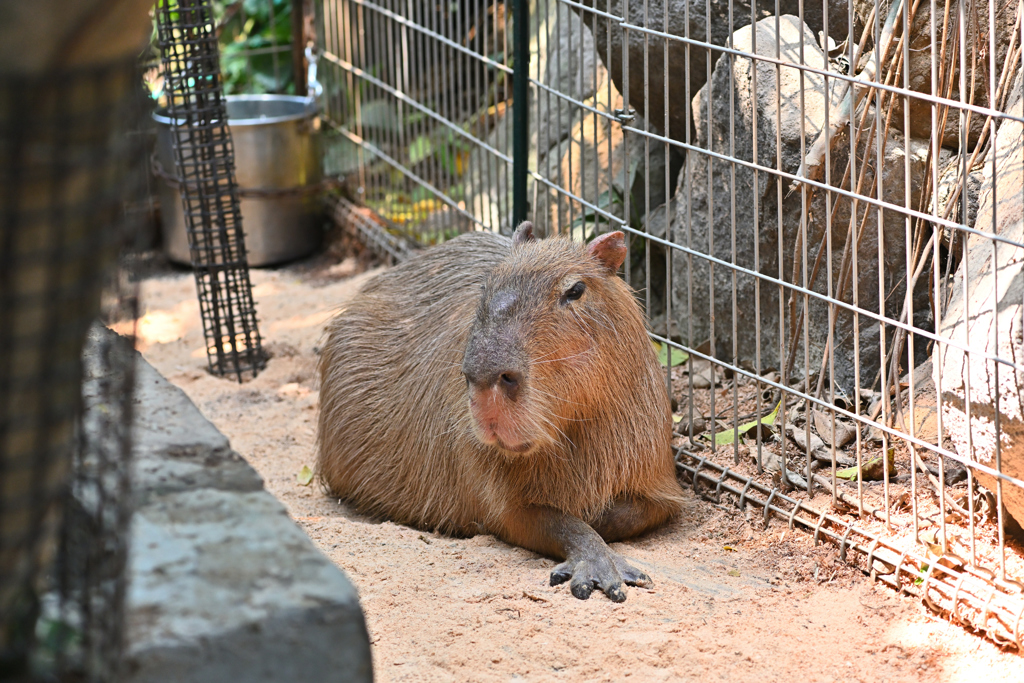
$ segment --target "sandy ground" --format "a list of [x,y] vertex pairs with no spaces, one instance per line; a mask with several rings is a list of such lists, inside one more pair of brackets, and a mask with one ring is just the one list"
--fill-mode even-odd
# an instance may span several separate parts
[[357,515],[315,487],[299,485],[297,476],[304,465],[313,466],[317,401],[316,356],[325,320],[367,277],[352,259],[334,264],[319,259],[292,267],[251,272],[261,329],[272,358],[261,376],[243,384],[208,375],[193,279],[188,273],[162,268],[143,282],[138,347],[157,369],[185,391],[259,473],[321,550],[346,572],[358,588],[373,645],[377,681],[649,681],[702,680],[753,681],[1024,681],[1023,658],[926,612],[916,601],[897,595],[842,564],[830,546],[814,548],[809,537],[775,522],[764,532],[738,511],[695,500],[685,517],[649,536],[613,546],[655,579],[653,590],[629,588],[627,602],[616,605],[597,593],[585,602],[572,597],[566,585],[550,588],[547,577],[555,562],[486,536],[457,540]]

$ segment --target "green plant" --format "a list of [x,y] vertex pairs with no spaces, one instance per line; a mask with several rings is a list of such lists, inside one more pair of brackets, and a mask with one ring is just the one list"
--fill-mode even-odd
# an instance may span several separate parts
[[235,2],[213,2],[221,49],[221,65],[224,87],[226,94],[245,93],[290,92],[295,89],[289,46],[292,40],[291,13],[291,0],[239,0]]
[[[291,0],[236,0],[232,2],[213,0],[212,4],[214,24],[220,46],[222,81],[225,94],[239,94],[288,93],[295,91],[290,47],[292,41]],[[163,97],[162,78],[157,71],[147,78],[153,98],[159,101]],[[178,0],[158,0],[158,7],[177,8]],[[150,48],[154,56],[159,54],[155,25]],[[171,11],[171,21],[177,20],[177,12]]]

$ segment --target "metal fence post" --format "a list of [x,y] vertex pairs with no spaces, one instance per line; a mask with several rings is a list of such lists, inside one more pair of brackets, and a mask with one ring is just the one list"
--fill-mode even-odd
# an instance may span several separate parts
[[513,227],[526,220],[528,211],[527,186],[529,146],[528,91],[529,67],[529,0],[514,0],[513,7],[514,28],[513,47],[514,62],[513,69]]
[[295,96],[305,96],[307,92],[305,54],[306,42],[304,30],[304,16],[305,0],[292,0],[292,8],[291,12],[292,22],[292,55],[294,92]]

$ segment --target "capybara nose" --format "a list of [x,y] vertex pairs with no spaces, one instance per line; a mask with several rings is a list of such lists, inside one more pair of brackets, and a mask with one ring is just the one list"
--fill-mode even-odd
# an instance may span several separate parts
[[509,370],[504,372],[499,376],[498,383],[505,395],[511,400],[515,400],[518,394],[522,378],[522,374],[515,371]]
[[518,394],[522,380],[522,373],[512,370],[508,370],[499,373],[491,372],[476,372],[467,368],[463,373],[469,386],[481,392],[487,391],[497,387],[510,400],[515,400]]
[[463,372],[469,388],[474,388],[479,391],[483,391],[488,389],[494,384],[497,379],[497,375],[493,373],[478,371],[472,368],[464,367]]

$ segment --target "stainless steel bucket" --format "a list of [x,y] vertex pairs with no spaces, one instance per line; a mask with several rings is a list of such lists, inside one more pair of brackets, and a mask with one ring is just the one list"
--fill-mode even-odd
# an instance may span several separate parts
[[[322,232],[320,200],[316,191],[322,179],[321,145],[313,98],[279,95],[226,96],[228,123],[232,136],[243,226],[250,266],[270,265],[305,256],[319,245]],[[173,261],[189,265],[191,259],[177,183],[167,177],[175,174],[172,146],[171,120],[162,109],[153,114],[157,126],[157,156],[164,177],[159,180],[164,250]]]

